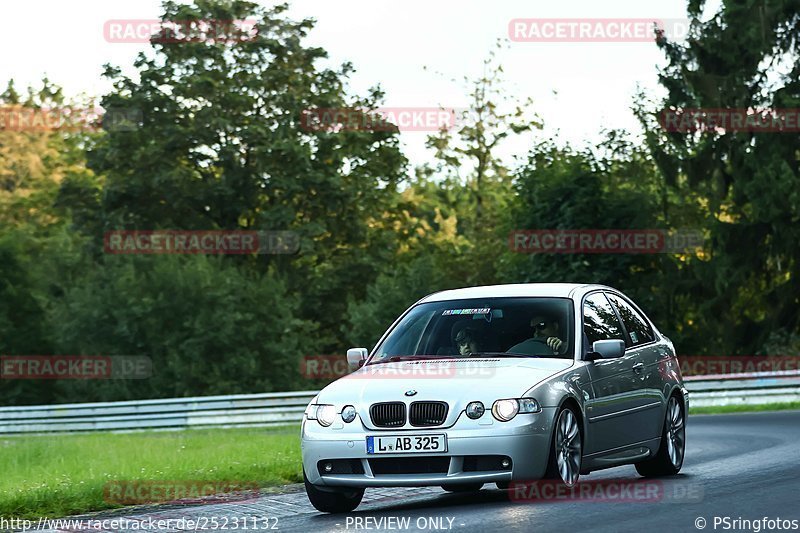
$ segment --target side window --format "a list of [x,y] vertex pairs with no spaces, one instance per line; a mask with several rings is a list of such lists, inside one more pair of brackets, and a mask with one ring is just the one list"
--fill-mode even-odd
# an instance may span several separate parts
[[652,329],[644,318],[627,302],[621,298],[613,294],[607,294],[607,295],[619,312],[626,329],[629,333],[631,342],[633,346],[648,343],[655,339]]
[[583,308],[584,320],[584,333],[588,340],[589,350],[594,342],[600,340],[617,339],[624,340],[623,331],[616,314],[605,296],[601,293],[595,293],[590,295],[585,299]]

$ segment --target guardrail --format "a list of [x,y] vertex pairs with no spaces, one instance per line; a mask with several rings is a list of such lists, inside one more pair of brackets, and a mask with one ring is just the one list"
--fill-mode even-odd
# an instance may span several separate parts
[[684,378],[685,384],[690,392],[690,407],[722,406],[737,405],[754,405],[771,403],[800,402],[800,370],[774,372],[758,372],[746,374],[728,374],[697,376],[688,376]]
[[[114,402],[10,407],[0,407],[0,435],[63,432],[164,430],[212,427],[259,427],[299,423],[305,408],[318,391],[273,393]],[[690,392],[690,406],[699,407],[800,401],[800,371],[741,374],[685,377],[685,383]]]
[[0,407],[0,434],[60,432],[155,430],[170,430],[191,428],[267,426],[298,423],[307,405],[317,392],[313,391],[290,392],[148,400],[37,406]]

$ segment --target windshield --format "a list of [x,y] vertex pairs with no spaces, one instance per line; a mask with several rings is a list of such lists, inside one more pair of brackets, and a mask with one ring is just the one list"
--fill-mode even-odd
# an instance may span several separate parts
[[539,357],[572,359],[574,355],[573,338],[573,310],[571,300],[563,298],[487,298],[423,303],[413,308],[397,325],[377,348],[369,364],[400,360],[409,358],[499,356],[516,357]]

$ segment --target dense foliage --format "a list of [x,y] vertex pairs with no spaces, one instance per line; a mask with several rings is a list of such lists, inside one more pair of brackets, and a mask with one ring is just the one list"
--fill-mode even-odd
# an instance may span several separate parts
[[[0,355],[145,355],[153,362],[153,377],[145,380],[60,381],[0,380],[3,404],[108,400],[288,390],[316,386],[299,372],[303,356],[343,353],[349,346],[371,346],[398,314],[422,295],[447,288],[492,283],[548,281],[597,282],[619,287],[631,295],[673,340],[681,354],[784,354],[798,351],[800,231],[800,138],[797,133],[732,131],[668,132],[657,121],[663,108],[793,108],[800,104],[799,15],[792,1],[725,1],[715,17],[704,16],[704,2],[691,0],[692,32],[687,42],[659,41],[669,63],[660,75],[666,100],[638,99],[635,110],[646,132],[640,138],[610,130],[599,145],[580,149],[542,138],[532,102],[515,100],[503,87],[499,55],[490,53],[484,78],[466,81],[473,111],[454,129],[432,134],[427,142],[435,162],[411,169],[402,151],[398,131],[312,130],[302,125],[303,110],[314,108],[378,108],[384,97],[378,85],[365,95],[352,94],[347,83],[354,66],[326,67],[326,51],[304,44],[313,20],[290,21],[284,5],[266,9],[241,0],[225,3],[197,0],[191,5],[165,2],[164,20],[259,19],[258,36],[248,40],[172,44],[155,41],[135,62],[135,78],[110,65],[104,72],[115,88],[101,102],[105,109],[136,109],[134,128],[0,130]],[[299,253],[272,255],[115,255],[103,253],[105,231],[136,230],[292,230],[300,236]],[[508,248],[511,230],[540,229],[693,229],[706,237],[702,250],[672,254],[520,254]],[[0,96],[0,106],[32,109],[93,103],[68,101],[51,81],[20,94],[12,82]],[[529,140],[529,149],[512,164],[499,157],[500,147],[514,137]]]

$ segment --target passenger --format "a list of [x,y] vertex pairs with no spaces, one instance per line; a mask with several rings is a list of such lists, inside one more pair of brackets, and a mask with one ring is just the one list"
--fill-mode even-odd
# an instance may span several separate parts
[[478,331],[470,327],[466,327],[458,332],[455,338],[455,341],[461,356],[469,356],[480,352],[481,351]]

